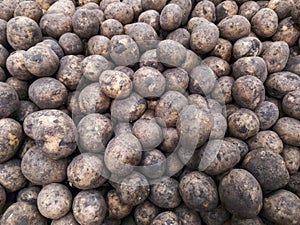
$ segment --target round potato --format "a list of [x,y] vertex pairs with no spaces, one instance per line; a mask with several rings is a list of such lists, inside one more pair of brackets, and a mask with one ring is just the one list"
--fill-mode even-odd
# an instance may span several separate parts
[[134,218],[136,223],[142,225],[150,225],[152,221],[159,213],[159,208],[154,205],[150,202],[148,201],[144,201],[135,208],[134,213]]
[[124,29],[122,23],[117,20],[113,19],[106,19],[101,25],[100,30],[102,35],[110,39],[111,38],[116,35],[120,35],[124,33]]
[[283,141],[284,143],[295,146],[300,146],[300,121],[296,119],[288,117],[283,117],[279,119],[273,128],[273,129],[280,137]]
[[163,8],[160,14],[160,27],[165,30],[174,30],[180,26],[182,22],[183,14],[182,8],[176,4],[170,3]]
[[134,18],[134,13],[133,9],[130,5],[123,2],[113,2],[109,4],[108,4],[104,11],[105,18],[108,19],[114,19],[122,23],[123,25],[131,23]]
[[166,211],[159,214],[155,217],[151,223],[151,225],[164,225],[166,224],[179,225],[179,221],[177,216],[174,212],[168,211]]
[[36,204],[37,202],[37,198],[39,193],[41,189],[40,187],[36,186],[32,186],[30,187],[24,188],[18,192],[17,199],[17,201],[27,202],[32,204]]
[[132,210],[132,206],[124,202],[123,203],[115,189],[111,190],[107,193],[107,203],[108,217],[114,219],[120,219],[124,218],[129,215]]
[[278,17],[275,11],[269,8],[263,8],[256,12],[256,14],[252,17],[251,21],[252,29],[255,33],[257,35],[260,37],[265,38],[270,37],[275,34],[276,31],[278,26]]

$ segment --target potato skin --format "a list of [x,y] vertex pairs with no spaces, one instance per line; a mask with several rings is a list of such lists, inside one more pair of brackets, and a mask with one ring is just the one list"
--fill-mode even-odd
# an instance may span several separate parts
[[208,225],[225,225],[225,221],[228,221],[229,217],[230,219],[230,214],[225,208],[223,205],[219,205],[219,206],[214,209],[213,209],[209,211],[201,211],[200,214],[203,221],[204,222]]
[[79,225],[77,221],[75,219],[73,215],[73,213],[69,212],[71,213],[69,213],[66,215],[58,219],[54,220],[52,220],[51,225]]
[[300,167],[300,153],[299,148],[298,148],[294,146],[285,145],[283,149],[283,153],[282,155],[284,160],[286,164],[286,166],[290,174],[296,174]]
[[170,3],[169,2],[162,10],[160,16],[160,25],[162,29],[167,30],[174,30],[180,26],[182,22],[183,15],[183,11],[181,7],[176,4]]
[[275,124],[279,117],[279,110],[275,103],[268,101],[264,101],[259,104],[258,105],[254,110],[260,122],[260,129],[262,130],[266,130],[270,128]]
[[233,55],[235,59],[238,59],[243,57],[258,56],[262,53],[262,44],[260,40],[258,38],[254,37],[243,37],[235,42],[233,46]]
[[120,219],[124,218],[128,215],[129,215],[132,210],[132,206],[124,202],[122,202],[117,192],[114,189],[108,192],[106,197],[107,199],[107,203],[108,217],[114,219]]
[[37,202],[37,198],[39,193],[41,189],[40,187],[36,186],[32,186],[30,187],[24,188],[18,192],[17,199],[18,203],[19,201],[23,202],[27,202],[31,204],[36,204]]
[[151,225],[166,225],[171,223],[171,224],[175,225],[179,225],[179,223],[178,218],[174,212],[168,211],[164,211],[166,212],[163,212],[159,214],[155,217],[151,223]]
[[154,205],[149,201],[144,201],[135,208],[134,213],[134,218],[136,223],[142,225],[150,225],[152,220],[159,214],[159,208]]
[[296,195],[291,192],[284,190],[280,190],[276,192],[265,198],[264,201],[263,213],[270,221],[274,222],[279,225],[283,225],[288,224],[295,225],[300,223],[300,217],[298,212],[300,207],[300,199]]
[[282,101],[282,104],[283,110],[287,115],[299,120],[300,120],[300,91],[298,88],[297,90],[287,93],[284,97]]
[[2,118],[7,117],[17,109],[19,105],[19,98],[17,93],[14,88],[10,85],[6,83],[2,82],[0,82],[0,107],[1,105],[0,112],[0,118]]
[[278,26],[278,17],[276,13],[272,9],[268,8],[262,8],[253,16],[251,20],[252,30],[260,37],[265,38],[270,37],[275,34],[276,31]]
[[300,146],[300,121],[296,119],[288,117],[283,117],[279,119],[273,128],[274,131],[280,136],[284,143],[295,146]]
[[117,20],[123,24],[124,25],[131,23],[134,18],[134,13],[133,9],[130,5],[123,2],[112,2],[111,4],[107,5],[106,9],[104,10],[104,14],[107,20],[108,19],[113,19]]
[[111,38],[116,35],[120,35],[124,33],[124,29],[122,23],[117,20],[113,19],[107,19],[101,24],[100,31],[101,35],[102,35],[110,39]]

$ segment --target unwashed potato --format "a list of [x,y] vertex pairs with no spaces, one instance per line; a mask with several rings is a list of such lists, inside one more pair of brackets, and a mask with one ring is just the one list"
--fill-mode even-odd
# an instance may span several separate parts
[[287,144],[300,147],[300,121],[296,119],[288,117],[283,117],[279,119],[273,128],[274,131],[278,134],[285,144]]
[[232,46],[231,42],[225,39],[221,38],[219,38],[217,43],[216,44],[214,48],[211,52],[211,55],[215,56],[227,61],[228,62],[230,60],[232,52]]
[[77,34],[68,32],[65,32],[65,33],[61,35],[59,39],[59,43],[61,47],[66,55],[77,55],[82,53],[83,51],[83,46],[82,41]]
[[298,147],[293,146],[285,145],[283,149],[283,158],[286,164],[286,166],[290,174],[296,174],[300,167],[300,152]]
[[151,179],[161,178],[165,173],[166,167],[166,157],[161,151],[157,149],[153,149],[153,150],[143,152],[142,158],[139,167],[140,165],[139,170],[142,174]]
[[108,4],[104,11],[105,18],[108,19],[113,19],[117,20],[123,24],[124,25],[131,23],[131,22],[134,18],[134,13],[133,9],[130,5],[123,2],[113,2],[109,4]]
[[199,1],[195,6],[192,12],[191,16],[194,17],[201,17],[206,19],[211,22],[215,22],[216,18],[216,10],[215,6],[212,1]]
[[225,18],[229,16],[232,16],[237,14],[238,12],[238,6],[236,2],[234,1],[227,0],[222,2],[216,6],[216,17],[217,21],[220,21]]
[[160,72],[163,72],[165,68],[164,67],[162,63],[158,61],[157,53],[156,49],[152,49],[144,52],[141,56],[139,60],[139,63],[140,67],[152,67],[156,69]]
[[163,8],[160,14],[160,27],[164,30],[174,30],[180,26],[182,22],[183,15],[183,11],[181,7],[176,4],[170,3]]
[[293,22],[291,17],[287,17],[281,21],[280,22],[277,29],[276,33],[273,35],[272,40],[275,41],[285,41],[289,46],[293,46],[296,42],[298,39],[300,35],[300,31],[294,27],[294,22]]
[[134,218],[136,223],[142,225],[150,225],[152,221],[159,213],[159,208],[157,207],[149,201],[144,201],[135,208],[134,213]]
[[32,186],[30,187],[24,188],[18,192],[17,199],[17,201],[27,202],[32,204],[36,204],[37,202],[37,198],[39,193],[41,189],[40,187],[36,186]]
[[201,220],[200,216],[196,211],[192,210],[185,205],[186,204],[181,204],[181,205],[174,209],[174,211],[178,218],[180,223],[183,225],[201,225]]
[[255,33],[258,36],[264,38],[270,37],[274,35],[277,29],[278,25],[278,17],[275,11],[269,8],[263,8],[256,12],[256,14],[252,17],[251,21],[252,29]]
[[299,120],[300,120],[300,91],[298,88],[297,90],[287,93],[284,97],[282,101],[282,106],[284,111],[287,115]]
[[182,25],[185,25],[187,22],[193,6],[193,4],[192,0],[171,0],[170,3],[176,4],[181,7],[183,13],[182,18]]
[[2,210],[5,205],[6,201],[6,193],[4,188],[0,185],[0,209]]
[[229,75],[231,68],[228,62],[218,57],[212,56],[208,56],[210,57],[205,58],[202,62],[210,67],[217,76],[220,77]]
[[72,212],[71,212],[66,215],[58,219],[52,220],[51,225],[79,225],[77,221],[75,219]]
[[0,82],[0,118],[8,117],[11,114],[15,111],[16,111],[19,105],[19,99],[18,94],[12,86],[6,83],[2,82]]
[[110,190],[107,194],[107,203],[108,217],[114,219],[120,219],[124,218],[129,215],[132,210],[132,206],[126,203],[127,202],[122,202],[117,192],[113,189],[114,190]]
[[150,0],[141,0],[142,7],[144,11],[146,10],[153,9],[159,12],[161,11],[166,4],[167,2],[167,0],[163,0],[159,1],[155,0],[156,1]]
[[124,29],[122,23],[117,20],[113,19],[106,19],[101,25],[100,29],[100,33],[104,36],[110,39],[111,38],[116,35],[120,35],[124,33]]
[[151,225],[165,225],[170,224],[175,225],[179,225],[179,221],[177,216],[174,212],[170,211],[166,211],[157,215],[151,223]]
[[257,56],[259,56],[262,52],[262,44],[260,40],[258,38],[254,37],[248,37],[250,36],[239,39],[235,42],[233,46],[233,55],[235,59],[238,59],[242,57]]
[[160,29],[160,15],[158,11],[149,9],[151,10],[148,10],[144,11],[139,15],[138,20],[138,22],[141,22],[149,24],[151,26],[157,31]]
[[253,16],[260,10],[260,7],[258,3],[254,1],[247,1],[245,2],[241,5],[240,5],[239,9],[238,14],[243,16],[249,20],[250,21]]
[[171,32],[167,35],[166,39],[168,39],[176,41],[182,44],[184,47],[189,48],[190,42],[190,34],[187,29],[181,28],[179,28]]
[[208,225],[224,225],[226,221],[230,218],[230,214],[225,208],[223,205],[219,205],[218,207],[209,211],[201,211],[200,214],[203,221]]

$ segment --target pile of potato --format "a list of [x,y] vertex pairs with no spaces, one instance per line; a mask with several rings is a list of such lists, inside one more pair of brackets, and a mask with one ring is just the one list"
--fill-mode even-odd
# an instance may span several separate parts
[[300,225],[300,0],[249,1],[241,0],[122,0],[0,0],[0,225],[225,225]]

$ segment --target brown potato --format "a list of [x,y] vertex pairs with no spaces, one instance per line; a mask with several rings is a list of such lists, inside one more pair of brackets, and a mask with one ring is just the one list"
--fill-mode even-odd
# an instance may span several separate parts
[[180,65],[180,69],[181,68],[188,72],[189,74],[196,66],[200,65],[201,59],[198,55],[191,50],[187,50],[186,54],[186,58],[184,62]]
[[9,55],[9,53],[7,49],[1,44],[0,45],[0,67],[5,67],[6,65],[6,61]]
[[294,7],[294,1],[290,0],[278,1],[280,0],[270,0],[268,6],[268,8],[270,8],[275,11],[279,18],[279,19],[283,19],[290,15],[291,12],[293,7]]
[[120,219],[124,218],[129,215],[132,210],[132,206],[126,203],[127,202],[122,202],[117,192],[113,189],[114,190],[110,190],[107,194],[107,203],[108,217],[114,219]]
[[167,2],[167,0],[159,0],[161,1],[155,0],[156,1],[150,0],[141,0],[143,10],[145,11],[146,10],[153,9],[159,12],[163,9]]
[[181,93],[185,93],[188,86],[189,81],[189,77],[187,72],[183,69],[179,68],[171,68],[173,69],[168,69],[163,72],[166,82],[166,91],[177,91]]
[[193,9],[191,16],[192,17],[197,17],[204,18],[211,22],[215,22],[216,20],[216,10],[215,6],[212,1],[199,1],[195,6]]
[[227,0],[222,2],[216,6],[216,20],[219,21],[220,21],[225,18],[229,16],[232,16],[237,14],[238,12],[238,6],[236,2],[234,1]]
[[288,117],[283,117],[279,119],[273,128],[274,131],[278,134],[285,144],[287,144],[295,146],[300,146],[300,121],[296,119]]
[[161,144],[159,145],[159,149],[160,149],[165,152],[173,152],[177,146],[179,141],[179,138],[177,129],[175,128],[169,127],[171,128],[163,128],[162,130],[163,140]]
[[102,23],[100,29],[102,35],[110,39],[111,38],[116,35],[120,35],[124,33],[124,29],[122,23],[121,24],[118,20],[112,19],[108,19],[103,22]]
[[134,18],[134,12],[132,6],[123,2],[113,2],[109,4],[108,4],[104,11],[105,18],[108,19],[113,19],[117,20],[123,24],[124,25],[131,23]]
[[182,204],[173,210],[178,217],[179,221],[182,225],[201,225],[201,219],[199,215],[196,211],[192,210],[185,205],[186,204]]
[[239,9],[238,14],[243,16],[249,20],[250,21],[255,14],[260,10],[260,7],[258,3],[254,1],[247,1],[245,2],[241,5],[240,5]]
[[300,75],[300,57],[299,55],[293,56],[292,52],[290,52],[290,56],[286,66],[285,69],[287,71]]
[[145,67],[153,67],[153,68],[158,70],[159,72],[163,72],[165,69],[162,63],[158,61],[157,53],[156,49],[152,49],[144,52],[141,56],[139,60],[139,64],[140,68]]
[[110,39],[102,35],[96,35],[92,37],[88,40],[88,51],[90,55],[101,55],[107,58],[108,56],[109,58],[110,40]]
[[229,225],[264,225],[264,224],[260,218],[259,216],[247,219],[241,218],[234,216],[233,216],[229,223],[231,224]]
[[282,101],[282,104],[283,110],[287,115],[299,120],[300,120],[300,91],[298,88],[297,90],[287,93],[284,97]]
[[236,41],[233,46],[233,55],[235,59],[238,59],[243,57],[252,56],[259,56],[262,52],[262,44],[260,40],[258,38],[254,37],[245,37]]
[[142,158],[139,166],[139,170],[142,174],[151,179],[161,178],[164,174],[166,169],[166,157],[160,150],[154,149],[152,150],[143,152]]
[[33,204],[36,204],[37,202],[37,198],[39,193],[41,189],[40,187],[36,186],[32,186],[30,187],[24,188],[18,192],[17,197],[17,201],[26,202]]
[[190,34],[187,29],[183,28],[179,28],[169,33],[166,38],[167,39],[173,40],[178,42],[182,44],[184,47],[189,48],[190,42]]
[[0,185],[0,209],[2,210],[5,205],[6,201],[6,193],[4,188]]
[[298,147],[293,146],[285,145],[283,149],[283,158],[285,162],[287,168],[290,174],[296,174],[300,167],[300,152]]
[[46,39],[41,42],[40,42],[36,45],[41,45],[46,46],[52,49],[56,54],[59,58],[60,60],[65,54],[62,48],[59,44],[57,40],[54,39],[49,37],[49,38]]
[[5,45],[3,46],[7,46],[7,34],[6,30],[7,26],[7,22],[4,20],[0,18],[0,44]]
[[156,52],[157,50],[157,55],[159,62],[163,63],[165,66],[172,67],[179,67],[185,61],[187,52],[186,48],[181,44],[178,42],[171,40],[162,40],[164,41],[160,41],[157,47]]
[[64,216],[59,219],[52,220],[51,225],[79,225],[77,221],[75,219],[72,212],[68,213],[68,214]]
[[201,211],[200,214],[203,221],[208,225],[225,225],[225,222],[230,218],[230,214],[225,208],[223,205],[219,205],[218,207],[209,211]]
[[229,63],[226,61],[218,57],[213,56],[209,56],[209,57],[204,58],[202,62],[210,67],[213,71],[218,77],[225,76],[229,75],[231,69]]
[[81,40],[78,35],[74,33],[67,32],[63,34],[62,34],[59,39],[59,43],[63,50],[66,56],[67,55],[77,55],[82,53],[83,51],[83,45]]
[[283,148],[283,143],[278,134],[273,131],[269,130],[265,130],[267,131],[262,131],[258,132],[255,136],[252,137],[247,141],[249,148],[250,151],[258,149],[267,149],[279,154],[280,153],[282,152]]
[[155,217],[151,223],[151,225],[167,225],[165,224],[179,225],[179,221],[177,216],[174,212],[168,211],[166,211],[159,214]]
[[232,101],[232,87],[234,83],[234,78],[230,76],[223,76],[218,79],[216,84],[212,92],[211,93],[211,97],[215,100],[221,103],[228,103]]
[[211,52],[211,55],[218,57],[229,62],[229,61],[231,57],[232,51],[232,46],[231,42],[225,39],[219,38],[219,39],[214,48]]
[[176,4],[170,3],[163,8],[160,14],[160,27],[164,30],[168,30],[166,31],[173,30],[174,30],[180,26],[182,22],[183,15],[183,11],[181,7]]
[[[75,5],[73,1],[65,0],[57,0],[59,1],[51,0],[37,0],[38,3],[42,1],[45,2],[53,1],[50,3],[51,5],[47,10],[48,13],[63,13],[67,15],[72,16],[74,14],[75,10]],[[43,4],[42,3],[42,8],[44,9],[46,8],[43,8]]]
[[91,81],[98,81],[100,76],[103,71],[112,69],[112,65],[110,61],[109,61],[104,57],[100,55],[91,55],[89,56],[84,58],[81,63],[82,72],[84,77]]
[[149,24],[151,26],[157,31],[160,29],[160,15],[158,11],[149,9],[151,10],[148,10],[144,11],[139,15],[138,20],[138,22],[141,22]]
[[136,223],[140,225],[150,225],[152,221],[159,213],[159,208],[154,205],[150,202],[148,201],[144,201],[135,208],[134,213],[134,218]]
[[274,35],[278,27],[278,17],[275,11],[269,8],[263,8],[256,12],[256,14],[252,17],[251,22],[253,32],[254,31],[257,36],[264,38],[270,37]]
[[290,17],[283,19],[279,24],[276,33],[273,35],[272,40],[275,41],[285,41],[290,47],[294,45],[298,39],[300,35],[300,31],[294,27],[294,22],[293,22],[291,17]]

